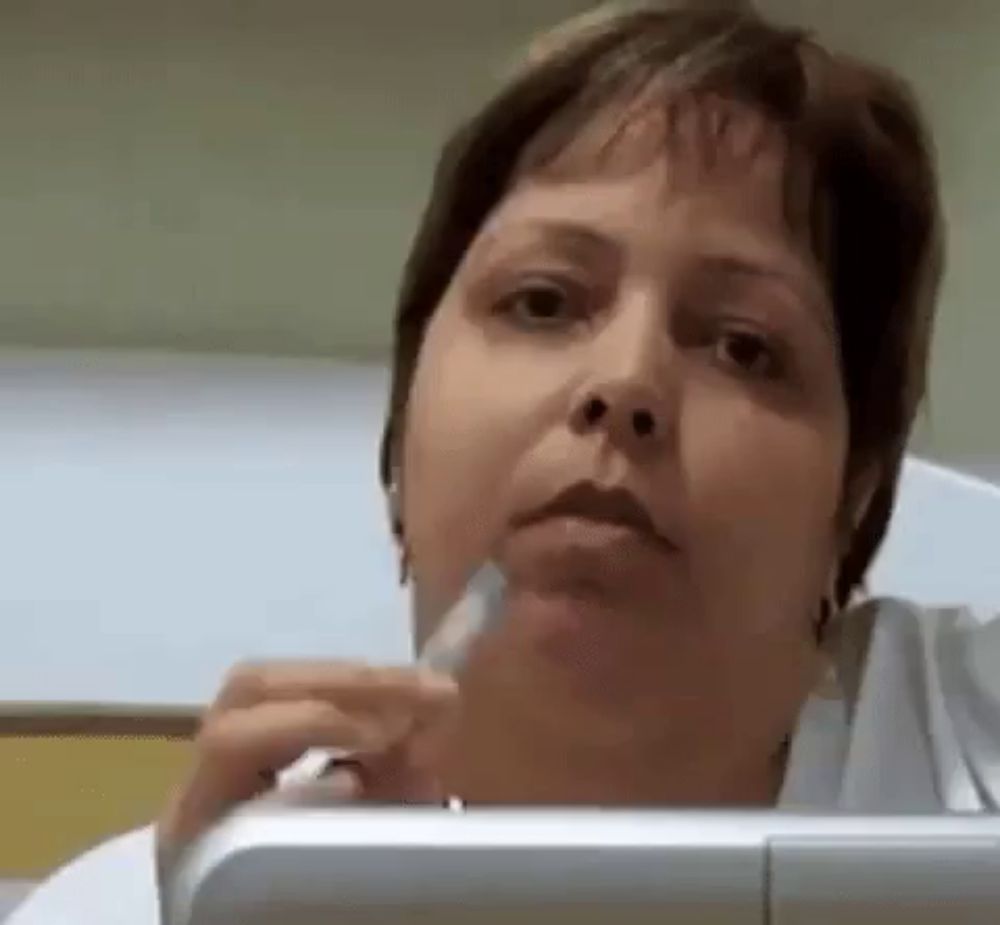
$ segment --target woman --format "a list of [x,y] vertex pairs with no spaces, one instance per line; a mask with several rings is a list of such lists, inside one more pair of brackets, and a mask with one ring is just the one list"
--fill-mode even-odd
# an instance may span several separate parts
[[[695,8],[587,16],[538,43],[523,70],[448,143],[405,275],[397,317],[393,385],[381,461],[404,573],[411,580],[419,640],[484,558],[493,557],[510,583],[504,619],[475,649],[458,683],[410,670],[319,663],[245,666],[232,673],[205,719],[193,768],[156,827],[159,849],[166,862],[229,808],[269,790],[278,770],[312,746],[344,746],[366,754],[356,774],[334,778],[330,798],[428,799],[456,793],[469,803],[582,803],[930,810],[989,806],[989,793],[949,716],[933,656],[932,634],[969,632],[962,621],[886,603],[846,611],[886,530],[909,430],[924,389],[929,337],[941,268],[941,228],[933,158],[915,105],[897,80],[751,15]],[[150,838],[134,835],[97,853],[128,853],[134,877],[152,885]],[[892,708],[891,745],[882,731]]]

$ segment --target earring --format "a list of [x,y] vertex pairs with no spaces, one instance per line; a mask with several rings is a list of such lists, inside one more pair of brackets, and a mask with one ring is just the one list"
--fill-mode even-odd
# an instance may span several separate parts
[[400,544],[399,559],[399,586],[405,586],[408,582],[410,577],[409,556],[404,544]]
[[831,646],[830,631],[837,627],[840,610],[837,593],[838,572],[834,572],[831,576],[826,590],[819,603],[819,612],[813,628],[815,643],[823,661],[822,674],[818,677],[814,693],[823,699],[838,699],[842,697],[843,691],[837,656]]
[[399,583],[402,587],[408,582],[410,571],[409,555],[406,544],[402,519],[400,495],[397,482],[393,482],[387,488],[387,500],[388,512],[392,533],[397,545],[399,556]]
[[824,642],[833,620],[839,609],[837,602],[837,596],[836,592],[837,578],[835,573],[831,578],[827,589],[819,603],[819,614],[814,627],[816,641],[820,646]]
[[821,600],[819,606],[819,615],[814,627],[815,636],[817,644],[822,644],[824,640],[831,617],[832,611],[832,606],[827,596],[824,596]]

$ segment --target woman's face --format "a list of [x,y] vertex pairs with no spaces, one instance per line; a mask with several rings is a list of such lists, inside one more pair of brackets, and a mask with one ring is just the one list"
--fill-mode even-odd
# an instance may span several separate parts
[[422,636],[485,556],[495,557],[509,577],[508,613],[496,635],[483,643],[468,669],[541,697],[562,728],[619,729],[624,716],[630,736],[676,724],[713,722],[743,740],[786,732],[818,668],[814,621],[838,552],[837,526],[847,445],[847,415],[839,365],[835,319],[808,248],[789,229],[785,215],[786,149],[780,134],[751,112],[732,109],[729,128],[707,152],[703,127],[677,125],[664,155],[617,160],[620,168],[523,177],[499,204],[467,252],[426,333],[409,401],[402,451],[403,516]]

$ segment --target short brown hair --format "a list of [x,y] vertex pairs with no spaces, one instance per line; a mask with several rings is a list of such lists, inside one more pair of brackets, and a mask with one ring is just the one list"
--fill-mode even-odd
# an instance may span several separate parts
[[397,309],[390,404],[381,447],[381,479],[389,484],[410,388],[426,326],[474,236],[517,177],[524,154],[545,138],[546,148],[570,141],[599,108],[663,84],[671,94],[711,93],[748,103],[776,123],[809,161],[808,224],[836,315],[850,427],[844,511],[847,515],[863,475],[876,473],[874,495],[852,534],[839,572],[837,594],[841,604],[860,583],[884,536],[893,508],[900,468],[913,420],[924,394],[931,329],[943,263],[942,229],[934,155],[918,108],[906,85],[887,71],[823,49],[804,31],[774,26],[752,10],[677,4],[581,17],[537,42],[521,71],[448,141],[438,164],[432,194],[404,271]]

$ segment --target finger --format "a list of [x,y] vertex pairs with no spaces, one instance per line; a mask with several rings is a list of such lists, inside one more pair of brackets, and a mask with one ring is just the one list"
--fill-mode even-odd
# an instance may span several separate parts
[[371,720],[364,720],[348,715],[325,702],[287,702],[279,701],[244,710],[234,710],[217,717],[204,728],[197,742],[197,762],[190,779],[168,811],[168,828],[176,839],[191,837],[235,805],[257,797],[273,786],[276,773],[312,747],[327,747],[379,751],[387,747],[393,732]]
[[271,791],[258,798],[258,802],[286,806],[308,807],[353,802],[363,798],[363,786],[356,765],[344,765],[321,777]]
[[439,714],[436,721],[417,726],[404,740],[410,756],[409,760],[414,766],[433,769],[439,766],[450,744],[454,739],[459,717],[459,711],[456,704],[456,708]]
[[446,797],[437,770],[429,765],[416,762],[409,742],[404,742],[377,756],[372,756],[364,761],[357,770],[360,784],[360,799],[369,802],[392,803],[443,803]]
[[248,663],[238,666],[230,672],[213,707],[215,712],[244,707],[275,700],[330,700],[350,710],[390,707],[395,704],[408,710],[434,710],[443,702],[456,695],[457,687],[453,679],[443,675],[407,667],[380,667],[338,662],[299,662]]
[[438,714],[434,721],[416,727],[406,736],[379,754],[359,756],[359,769],[364,799],[415,802],[443,803],[446,796],[441,780],[441,771],[447,759],[447,751],[453,741],[460,714],[457,708]]
[[284,768],[311,748],[331,747],[364,752],[381,752],[406,732],[406,725],[391,723],[392,714],[352,713],[326,701],[290,701],[278,700],[243,709],[231,710],[219,716],[204,730],[197,743],[205,765],[226,776],[239,774],[258,777]]

